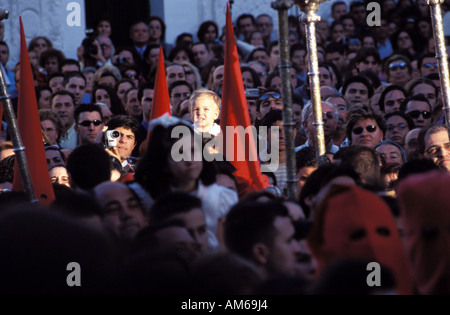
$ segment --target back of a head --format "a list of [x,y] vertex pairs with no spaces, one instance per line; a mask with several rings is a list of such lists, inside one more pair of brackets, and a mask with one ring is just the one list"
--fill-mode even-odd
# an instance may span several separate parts
[[424,159],[413,159],[406,162],[402,165],[399,171],[398,176],[398,182],[399,182],[405,179],[410,175],[426,173],[435,170],[440,170],[438,166],[430,159],[422,158]]
[[155,202],[152,206],[149,213],[149,221],[154,223],[159,222],[172,216],[179,213],[185,213],[190,211],[193,209],[202,207],[201,201],[198,197],[182,192],[171,192],[173,193],[168,193],[155,200]]
[[244,258],[251,260],[253,254],[251,249],[257,242],[261,242],[270,246],[276,233],[274,223],[277,216],[288,217],[288,211],[281,201],[277,200],[270,200],[272,201],[260,202],[248,201],[240,202],[232,207],[226,217],[224,225],[224,239],[226,248],[230,251]]
[[88,143],[76,147],[69,156],[66,164],[67,170],[70,176],[72,187],[78,187],[84,190],[89,190],[93,188],[98,184],[105,181],[109,181],[111,176],[110,163],[109,155],[101,145],[92,143]]
[[191,282],[191,294],[223,295],[240,295],[251,294],[255,287],[260,284],[262,277],[256,267],[246,260],[234,254],[225,252],[222,252],[209,255],[196,262],[192,267]]
[[346,153],[345,160],[344,158],[340,164],[350,166],[359,174],[360,178],[363,183],[372,184],[378,184],[380,176],[380,163],[376,154],[374,150],[362,145],[351,145]]

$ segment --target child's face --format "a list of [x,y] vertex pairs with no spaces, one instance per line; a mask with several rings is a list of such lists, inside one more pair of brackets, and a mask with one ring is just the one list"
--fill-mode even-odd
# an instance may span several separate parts
[[203,132],[207,132],[213,127],[214,121],[218,118],[219,114],[219,110],[216,104],[211,97],[203,96],[196,99],[195,103],[192,107],[191,115],[191,119],[193,122],[196,128],[200,129]]

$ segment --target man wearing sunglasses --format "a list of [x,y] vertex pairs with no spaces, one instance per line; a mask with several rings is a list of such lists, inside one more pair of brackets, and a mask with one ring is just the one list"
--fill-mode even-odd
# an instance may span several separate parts
[[434,53],[428,53],[421,56],[418,60],[418,69],[421,77],[425,77],[430,74],[433,73],[438,73],[438,63]]
[[429,127],[432,123],[432,117],[431,106],[426,97],[422,95],[414,95],[416,96],[409,97],[400,105],[400,110],[413,119],[416,128],[425,128]]
[[283,102],[281,94],[278,90],[270,89],[268,89],[263,92],[260,96],[257,102],[257,119],[262,120],[267,113],[272,109],[283,109]]
[[76,123],[75,126],[75,131],[78,135],[78,145],[89,143],[101,143],[102,134],[104,125],[103,120],[102,112],[100,106],[91,104],[80,104],[75,110],[74,114]]
[[386,65],[385,72],[387,75],[387,81],[392,84],[400,85],[404,87],[408,82],[411,78],[412,71],[412,67],[410,62],[406,56],[400,55],[393,55],[386,61]]

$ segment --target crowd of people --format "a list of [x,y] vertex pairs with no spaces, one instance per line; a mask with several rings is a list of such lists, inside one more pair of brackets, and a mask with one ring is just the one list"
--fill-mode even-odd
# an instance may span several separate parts
[[[279,40],[270,14],[242,14],[232,21],[251,126],[269,128],[267,135],[257,134],[260,165],[276,163],[274,170],[262,170],[270,185],[265,189],[243,194],[243,183],[233,175],[237,170],[231,160],[192,158],[221,133],[220,121],[224,66],[224,34],[214,21],[204,21],[196,34],[180,33],[174,44],[165,40],[166,23],[156,15],[130,25],[129,46],[116,47],[110,37],[115,28],[107,17],[100,19],[94,33],[83,40],[77,51],[77,59],[69,59],[44,36],[34,37],[28,44],[47,164],[56,199],[47,207],[29,201],[26,193],[11,190],[14,177],[15,154],[6,122],[3,118],[0,145],[0,251],[0,291],[9,293],[166,294],[223,294],[229,295],[414,294],[450,294],[449,225],[450,143],[430,12],[427,0],[381,1],[380,26],[367,26],[365,1],[332,1],[330,19],[316,22],[322,116],[326,154],[317,157],[316,123],[310,93],[305,26],[296,16],[289,16],[290,76],[295,152],[297,197],[290,196],[284,129]],[[155,84],[161,47],[172,114],[149,120],[156,93]],[[18,64],[13,70],[6,67],[9,56],[8,44],[0,40],[0,61],[16,111],[20,73]],[[70,261],[81,265],[81,287],[70,287],[66,281]],[[370,262],[378,262],[381,285],[369,285],[367,267]],[[189,131],[181,146],[173,135],[179,126]],[[442,12],[450,10],[450,1],[443,1]],[[176,159],[177,154],[189,158]]]

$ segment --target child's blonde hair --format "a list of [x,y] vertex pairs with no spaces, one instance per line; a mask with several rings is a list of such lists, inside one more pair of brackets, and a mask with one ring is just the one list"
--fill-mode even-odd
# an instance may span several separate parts
[[193,92],[189,99],[189,113],[192,113],[192,108],[195,104],[198,98],[206,96],[212,98],[213,102],[217,105],[217,110],[220,110],[221,103],[221,99],[218,95],[218,94],[210,90],[206,89],[198,89],[194,91]]

